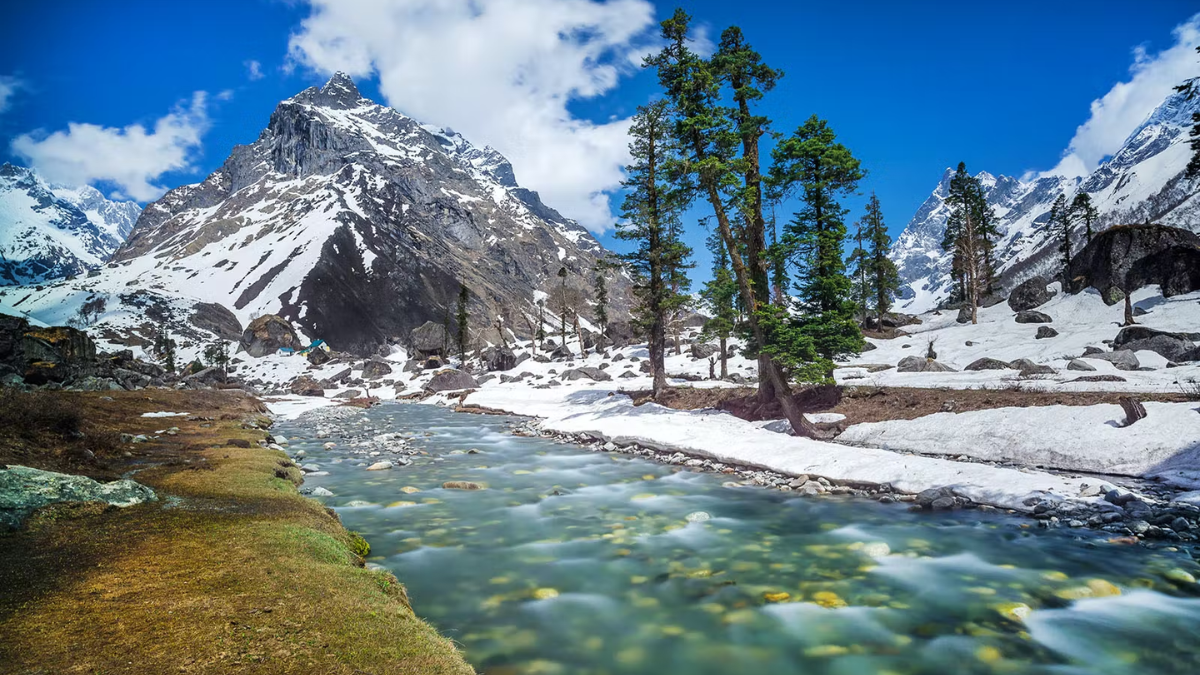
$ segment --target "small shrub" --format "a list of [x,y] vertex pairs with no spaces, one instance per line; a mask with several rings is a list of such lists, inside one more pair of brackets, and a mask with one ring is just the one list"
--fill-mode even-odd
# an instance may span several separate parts
[[1200,380],[1192,379],[1180,381],[1180,387],[1185,397],[1190,401],[1200,401]]
[[349,541],[349,545],[352,552],[361,558],[367,557],[370,553],[370,545],[357,531],[348,531]]
[[43,393],[27,393],[12,389],[4,389],[0,394],[0,427],[18,430],[20,434],[28,440],[36,440],[38,433],[51,433],[67,438],[78,437],[83,421],[82,413],[61,396],[48,395]]

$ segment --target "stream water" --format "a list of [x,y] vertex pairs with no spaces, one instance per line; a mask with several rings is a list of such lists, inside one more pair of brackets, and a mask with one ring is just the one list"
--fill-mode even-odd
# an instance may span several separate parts
[[[336,508],[346,526],[363,534],[373,548],[369,560],[391,570],[406,586],[417,612],[458,643],[479,673],[599,675],[1052,673],[1056,675],[1200,673],[1200,587],[1191,579],[1200,569],[1186,552],[1108,543],[1101,533],[1036,529],[1031,521],[967,511],[932,515],[856,498],[805,498],[760,488],[723,486],[726,478],[507,432],[514,418],[459,414],[434,406],[389,403],[331,425],[330,438],[316,438],[315,427],[302,421],[282,424],[275,430],[328,474],[307,478],[306,485],[332,491],[323,501]],[[358,440],[396,431],[412,438],[405,447],[421,450],[410,466],[367,472],[366,465],[393,456],[367,457]],[[441,489],[446,480],[485,483],[488,489],[472,491]]]

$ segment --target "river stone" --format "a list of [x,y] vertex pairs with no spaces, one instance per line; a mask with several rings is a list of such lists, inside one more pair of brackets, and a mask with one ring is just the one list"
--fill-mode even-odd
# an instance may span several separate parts
[[323,487],[316,487],[311,493],[312,496],[319,497],[333,497],[335,493]]
[[368,472],[369,471],[390,470],[394,467],[390,461],[380,461],[382,462],[377,462],[367,467]]
[[15,528],[34,510],[50,504],[62,502],[101,502],[120,507],[127,507],[147,501],[156,501],[156,495],[150,488],[128,479],[102,483],[86,477],[39,470],[27,467],[14,465],[0,470],[0,527]]
[[687,522],[702,522],[710,520],[711,516],[706,512],[699,511],[690,513],[686,517]]
[[442,484],[442,489],[448,489],[472,491],[485,489],[485,486],[479,483],[468,481],[449,481]]

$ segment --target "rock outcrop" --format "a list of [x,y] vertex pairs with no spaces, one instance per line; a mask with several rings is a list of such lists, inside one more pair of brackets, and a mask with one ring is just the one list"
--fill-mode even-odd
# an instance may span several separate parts
[[1070,292],[1077,293],[1089,287],[1099,290],[1106,303],[1114,304],[1136,289],[1150,285],[1158,285],[1166,298],[1200,289],[1200,236],[1186,230],[1160,225],[1126,225],[1114,227],[1099,233],[1072,259],[1067,271],[1067,281]]
[[1036,276],[1014,287],[1008,298],[1007,303],[1012,310],[1017,312],[1034,309],[1046,303],[1055,296],[1056,292],[1048,288],[1049,280],[1041,276]]
[[431,392],[455,391],[469,389],[474,389],[479,386],[476,380],[468,373],[458,370],[448,369],[436,373],[425,386],[425,390]]
[[120,507],[125,507],[156,499],[156,495],[150,488],[128,479],[102,483],[86,477],[40,470],[22,466],[10,466],[0,470],[0,529],[16,529],[30,513],[41,507],[60,502],[101,502]]
[[212,333],[224,341],[239,341],[243,333],[243,328],[236,316],[226,306],[216,303],[202,303],[193,306],[189,321],[195,327]]
[[254,319],[240,336],[240,345],[250,356],[258,358],[278,352],[282,347],[298,351],[304,347],[290,322],[277,315],[267,314]]
[[1173,362],[1181,362],[1191,360],[1191,354],[1197,347],[1191,336],[1186,334],[1166,332],[1143,326],[1135,326],[1123,327],[1113,342],[1114,349],[1135,351],[1146,350],[1154,352]]

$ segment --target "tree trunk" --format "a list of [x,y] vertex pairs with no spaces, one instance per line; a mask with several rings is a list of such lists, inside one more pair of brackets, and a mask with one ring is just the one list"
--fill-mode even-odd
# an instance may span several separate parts
[[1126,293],[1124,299],[1124,326],[1130,326],[1135,324],[1130,294]]
[[727,364],[727,338],[722,337],[719,342],[719,346],[721,351],[720,360],[720,375],[722,380],[728,377]]

